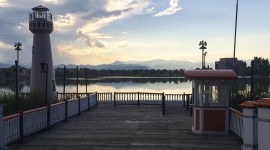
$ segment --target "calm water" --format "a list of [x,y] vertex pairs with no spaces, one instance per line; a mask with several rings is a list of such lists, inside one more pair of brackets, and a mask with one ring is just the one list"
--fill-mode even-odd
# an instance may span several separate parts
[[[163,92],[169,94],[176,94],[191,93],[192,89],[191,90],[192,83],[184,78],[122,78],[101,78],[89,79],[87,82],[87,91],[90,92],[149,92],[158,93]],[[8,81],[1,81],[0,91],[14,91],[15,87],[15,83],[12,79]],[[76,79],[70,79],[66,81],[66,87],[65,85],[66,92],[76,92],[77,88],[77,84]],[[86,92],[86,81],[80,78],[78,86],[78,92]],[[20,81],[20,90],[24,92],[29,92],[29,81]],[[57,84],[56,88],[59,93],[63,92],[64,85],[63,81],[60,79],[56,80]]]

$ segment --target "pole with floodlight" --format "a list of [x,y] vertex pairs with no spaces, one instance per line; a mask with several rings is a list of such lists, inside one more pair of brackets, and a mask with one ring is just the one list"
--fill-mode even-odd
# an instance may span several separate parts
[[18,42],[14,44],[15,49],[13,49],[17,51],[17,60],[15,61],[16,73],[16,112],[20,111],[19,110],[19,103],[18,105],[19,101],[19,51],[22,49],[20,48],[22,45],[22,43]]
[[207,42],[203,40],[201,42],[200,40],[199,46],[200,46],[202,47],[198,48],[202,50],[202,69],[204,69],[204,50],[208,48],[205,47],[207,46]]

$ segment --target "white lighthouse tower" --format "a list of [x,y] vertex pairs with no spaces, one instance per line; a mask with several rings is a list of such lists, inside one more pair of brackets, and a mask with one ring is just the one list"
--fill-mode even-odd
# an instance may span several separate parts
[[50,38],[50,34],[53,30],[52,14],[49,11],[49,9],[43,6],[39,5],[39,6],[32,8],[33,12],[29,14],[29,29],[33,34],[32,58],[31,78],[30,81],[30,91],[33,92],[37,92],[43,94],[45,97],[45,103],[48,104],[53,102],[57,99],[56,98],[55,79],[53,69],[53,62],[51,48]]

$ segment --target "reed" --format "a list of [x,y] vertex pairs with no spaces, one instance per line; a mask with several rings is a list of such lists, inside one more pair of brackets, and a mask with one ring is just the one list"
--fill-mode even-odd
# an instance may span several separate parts
[[[19,112],[35,108],[41,107],[45,105],[45,101],[43,97],[42,97],[40,93],[21,93],[19,94],[18,109],[19,109],[18,112]],[[4,104],[4,116],[12,115],[13,114],[17,113],[16,110],[16,97],[14,92],[10,91],[4,91],[0,92],[0,103]]]

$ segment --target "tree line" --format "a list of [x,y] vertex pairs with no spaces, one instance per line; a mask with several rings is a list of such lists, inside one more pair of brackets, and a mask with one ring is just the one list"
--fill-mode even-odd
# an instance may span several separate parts
[[[179,77],[184,76],[184,69],[168,70],[164,69],[160,69],[156,70],[152,69],[124,70],[99,70],[84,68],[79,68],[78,71],[78,77],[81,78],[86,78],[86,74],[88,78],[102,77],[107,76],[123,76],[144,77]],[[236,68],[236,71],[238,75],[243,76],[250,76],[252,71],[252,65],[253,67],[253,75],[256,76],[261,76],[268,77],[270,74],[270,67],[268,58],[256,57],[255,56],[252,60],[250,65],[248,67],[246,62],[239,62]],[[11,66],[10,68],[1,68],[0,71],[0,79],[11,79],[15,78],[16,70],[15,66]],[[65,72],[66,78],[76,78],[77,76],[77,68],[66,68]],[[30,78],[31,70],[32,69],[21,67],[19,68],[20,72],[20,78]],[[54,69],[56,78],[62,78],[64,75],[64,68],[56,68],[55,71]]]

